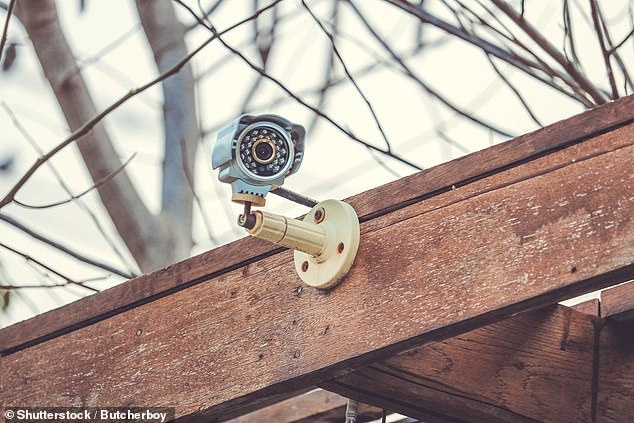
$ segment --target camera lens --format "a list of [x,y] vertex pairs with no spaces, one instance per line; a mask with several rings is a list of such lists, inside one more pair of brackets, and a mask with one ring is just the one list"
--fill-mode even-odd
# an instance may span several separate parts
[[261,164],[267,164],[272,161],[277,148],[273,142],[265,138],[261,138],[254,143],[252,149],[252,153],[255,160],[256,161]]
[[268,177],[273,177],[288,170],[291,165],[293,158],[293,147],[287,135],[284,134],[283,129],[271,124],[267,125],[259,124],[255,124],[246,129],[240,137],[238,144],[239,158],[245,170],[255,176],[267,178]]

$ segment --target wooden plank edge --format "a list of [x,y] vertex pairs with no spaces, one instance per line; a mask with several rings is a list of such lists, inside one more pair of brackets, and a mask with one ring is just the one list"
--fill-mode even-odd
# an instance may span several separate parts
[[[415,348],[319,385],[324,388],[349,397],[432,423],[461,422],[463,417],[470,421],[483,421],[499,423],[529,423],[538,421],[557,422],[567,419],[574,421],[590,420],[592,405],[591,397],[594,374],[595,345],[597,341],[596,313],[587,314],[562,305],[556,305],[515,316],[443,341]],[[544,370],[546,363],[553,368],[548,371]],[[574,384],[567,385],[567,380],[575,380]],[[564,383],[569,387],[561,390]],[[628,390],[622,385],[623,392]]]
[[601,305],[600,300],[596,298],[593,298],[571,306],[571,308],[579,312],[586,314],[592,315],[597,317],[601,315],[600,309]]
[[[275,422],[298,423],[309,422],[320,423],[341,422],[345,421],[345,415],[348,399],[337,394],[322,389],[318,389],[268,406],[244,415],[229,420],[219,419],[231,423]],[[359,404],[358,413],[358,422],[370,421],[381,417],[383,410],[366,404]]]
[[616,321],[634,323],[634,280],[621,285],[606,289],[601,292],[601,316]]

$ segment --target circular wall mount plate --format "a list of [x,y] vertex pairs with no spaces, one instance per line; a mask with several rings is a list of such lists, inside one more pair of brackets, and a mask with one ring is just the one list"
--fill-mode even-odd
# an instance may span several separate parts
[[350,269],[358,251],[360,235],[359,221],[355,210],[347,203],[336,200],[326,200],[319,203],[304,217],[304,221],[318,224],[326,230],[327,236],[327,242],[321,254],[317,257],[295,250],[294,255],[295,267],[301,279],[310,286],[322,289],[332,288],[340,282]]

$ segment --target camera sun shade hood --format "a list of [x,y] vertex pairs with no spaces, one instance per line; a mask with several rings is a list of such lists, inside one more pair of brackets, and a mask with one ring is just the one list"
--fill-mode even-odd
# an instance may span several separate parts
[[[221,168],[218,176],[220,181],[232,184],[232,200],[239,203],[250,202],[257,206],[263,206],[265,202],[264,198],[273,187],[282,186],[285,177],[294,173],[299,169],[303,158],[305,130],[301,125],[297,125],[280,116],[272,114],[262,115],[242,115],[220,130],[212,154],[212,165],[213,169]],[[287,173],[279,175],[275,180],[260,181],[257,176],[246,173],[237,166],[236,147],[237,141],[244,130],[249,126],[260,122],[276,124],[286,132],[294,146],[294,155],[291,166]]]

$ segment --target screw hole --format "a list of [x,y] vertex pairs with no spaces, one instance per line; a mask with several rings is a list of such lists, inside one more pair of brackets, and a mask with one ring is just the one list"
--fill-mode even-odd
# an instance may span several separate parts
[[344,250],[344,246],[345,247],[343,242],[340,242],[337,247],[337,252],[341,254]]
[[309,263],[306,261],[304,261],[301,266],[302,272],[306,272],[307,271],[309,267]]
[[575,267],[574,265],[571,269],[571,273],[576,273],[577,269],[576,265]]

